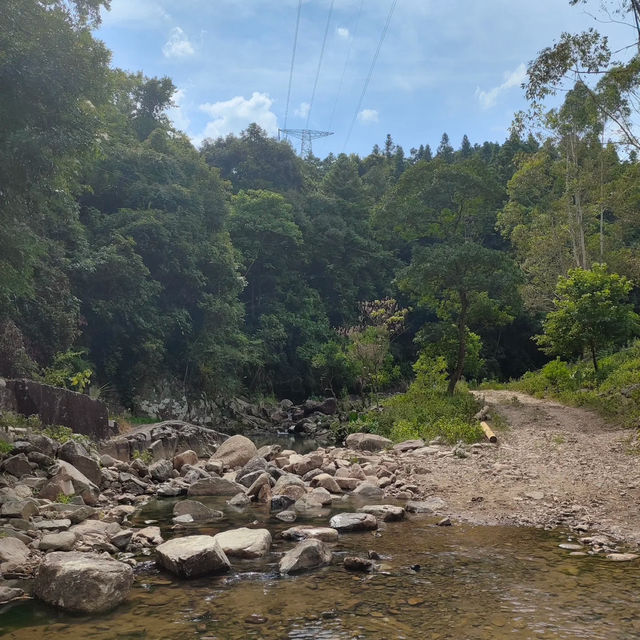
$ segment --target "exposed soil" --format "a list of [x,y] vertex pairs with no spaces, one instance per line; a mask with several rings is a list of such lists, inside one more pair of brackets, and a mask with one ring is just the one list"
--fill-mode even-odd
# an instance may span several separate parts
[[591,411],[563,406],[553,401],[537,399],[517,391],[477,391],[492,409],[488,422],[498,427],[506,422],[509,426],[496,429],[499,443],[476,446],[467,458],[445,457],[413,458],[406,454],[402,458],[407,475],[411,473],[422,494],[440,496],[447,501],[452,516],[478,523],[528,525],[550,527],[561,526],[579,531],[604,533],[631,544],[640,544],[640,457],[634,431],[613,426]]

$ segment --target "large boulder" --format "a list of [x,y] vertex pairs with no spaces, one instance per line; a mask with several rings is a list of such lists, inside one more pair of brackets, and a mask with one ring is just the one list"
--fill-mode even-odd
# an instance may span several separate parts
[[332,517],[330,521],[330,527],[336,529],[340,532],[344,532],[361,531],[377,529],[378,525],[376,517],[367,513],[341,513]]
[[0,539],[0,569],[4,568],[8,568],[9,564],[12,567],[19,567],[25,564],[29,555],[29,549],[22,541],[15,537],[4,537]]
[[254,558],[261,557],[267,554],[270,548],[272,540],[270,532],[265,529],[251,529],[245,527],[219,533],[214,537],[218,542],[223,550],[228,556],[244,558]]
[[367,433],[352,433],[346,439],[346,446],[349,448],[358,450],[376,452],[388,448],[392,446],[392,441],[381,436]]
[[241,435],[234,435],[221,444],[212,457],[213,460],[221,460],[226,468],[234,468],[243,466],[249,462],[257,453],[257,449],[254,443],[247,438]]
[[22,477],[22,476],[31,474],[32,468],[25,453],[20,453],[5,459],[2,464],[2,469],[5,471],[18,478]]
[[[82,497],[85,503],[91,506],[95,505],[100,495],[100,490],[93,482],[71,464],[62,460],[58,460],[52,480],[56,480],[63,482],[69,479],[73,486],[74,492]],[[48,492],[43,496],[46,486],[40,491],[39,497],[45,497],[52,500],[57,499],[53,494],[54,488],[50,493]]]
[[214,537],[205,535],[196,535],[172,539],[156,547],[156,561],[160,566],[173,573],[187,578],[228,571],[230,567],[229,560],[217,541]]
[[106,611],[118,606],[127,596],[133,583],[133,570],[129,565],[105,556],[92,553],[64,552],[54,552],[47,555],[38,570],[34,583],[34,594],[47,603],[69,611],[83,613],[93,613]]
[[197,481],[190,486],[187,492],[188,496],[233,496],[245,491],[245,487],[224,478],[214,477],[209,477]]
[[301,542],[283,556],[280,561],[279,566],[279,570],[281,574],[287,574],[302,571],[321,566],[330,564],[332,560],[332,552],[324,542],[316,539],[308,539]]

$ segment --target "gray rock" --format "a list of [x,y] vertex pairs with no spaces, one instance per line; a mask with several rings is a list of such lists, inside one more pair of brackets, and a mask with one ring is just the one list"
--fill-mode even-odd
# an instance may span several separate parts
[[30,475],[32,471],[32,467],[28,460],[27,456],[23,453],[18,454],[5,459],[2,464],[2,469],[18,478],[19,478],[25,475]]
[[421,438],[416,440],[407,440],[393,446],[393,450],[399,453],[402,453],[419,449],[425,446],[425,442]]
[[227,505],[228,504],[235,507],[244,507],[250,504],[251,500],[247,494],[243,492],[237,494],[227,501]]
[[134,531],[133,529],[124,529],[111,536],[110,541],[114,546],[121,550],[125,550],[131,541]]
[[286,487],[291,486],[297,486],[301,487],[305,490],[305,484],[303,480],[297,476],[293,474],[285,474],[280,477],[276,482],[273,488],[274,494],[281,494]]
[[67,530],[71,525],[71,519],[66,519],[48,520],[43,520],[35,523],[35,528],[42,531],[63,530]]
[[289,540],[294,540],[317,539],[326,542],[337,542],[339,535],[336,529],[328,527],[318,527],[303,525],[289,528],[281,533],[282,538]]
[[133,571],[129,565],[105,556],[91,553],[65,552],[54,552],[47,555],[38,570],[34,583],[34,594],[47,603],[72,612],[89,613],[103,612],[112,609],[126,599],[133,583]]
[[[54,473],[54,477],[64,480],[70,480],[73,486],[74,492],[82,497],[85,503],[91,506],[95,506],[100,495],[100,491],[95,483],[90,480],[82,473],[71,464],[62,460],[58,460],[57,465],[57,469]],[[44,497],[55,500],[56,496],[42,495],[44,488],[40,493],[40,497]]]
[[293,511],[286,510],[288,511],[282,511],[274,516],[283,522],[290,523],[294,522],[297,518],[297,514]]
[[0,509],[0,513],[3,517],[27,519],[34,515],[38,514],[39,510],[37,502],[33,499],[30,498],[25,500],[5,502]]
[[371,451],[373,452],[382,450],[392,446],[392,441],[381,436],[365,433],[355,433],[349,435],[346,439],[346,445],[348,448],[365,451]]
[[194,521],[202,522],[223,517],[224,515],[221,511],[213,510],[209,508],[201,502],[187,499],[178,502],[174,505],[173,514],[175,517],[186,515],[190,515]]
[[363,481],[353,490],[353,494],[361,498],[366,499],[372,499],[370,500],[381,499],[384,495],[384,491],[381,487],[376,484],[367,481]]
[[221,444],[212,457],[212,460],[221,460],[226,468],[234,468],[242,466],[248,463],[257,454],[257,449],[254,443],[247,438],[241,435],[234,435]]
[[15,537],[6,537],[4,538],[0,538],[0,564],[8,563],[12,565],[22,566],[26,562],[29,555],[29,549],[22,541]]
[[236,474],[236,481],[246,487],[250,487],[257,477],[267,469],[267,461],[262,457],[255,456],[255,457],[245,464],[241,470]]
[[279,563],[279,570],[281,574],[285,574],[303,571],[321,566],[330,564],[332,560],[333,554],[325,543],[319,540],[313,539],[308,539],[301,542],[292,549],[283,555]]
[[0,586],[0,604],[4,604],[10,601],[23,596],[24,592],[22,589],[5,586]]
[[76,541],[76,535],[69,531],[64,531],[59,533],[50,533],[43,536],[39,543],[38,548],[42,551],[71,551]]
[[223,478],[213,477],[203,479],[199,480],[190,486],[187,492],[188,496],[233,496],[244,492],[244,487],[239,484]]
[[377,529],[378,525],[377,520],[373,515],[366,513],[341,513],[332,517],[330,521],[330,527],[336,529],[340,532],[346,532],[372,530]]
[[179,472],[185,464],[195,465],[198,461],[198,456],[196,452],[192,450],[188,450],[176,455],[173,459],[173,467]]
[[213,536],[198,535],[172,539],[156,547],[156,561],[160,566],[173,573],[187,578],[228,571],[230,567],[229,560],[217,541]]
[[245,558],[256,558],[261,557],[267,554],[270,548],[272,540],[270,532],[266,529],[251,529],[245,527],[234,529],[219,533],[214,536],[227,556]]
[[383,521],[395,521],[403,519],[405,516],[405,510],[401,507],[393,505],[367,505],[358,509],[358,512],[368,513]]
[[165,482],[170,478],[174,467],[171,461],[164,459],[152,463],[149,467],[149,473],[155,482]]
[[273,495],[271,499],[270,506],[271,513],[272,512],[285,510],[295,502],[295,500],[287,496],[281,495]]

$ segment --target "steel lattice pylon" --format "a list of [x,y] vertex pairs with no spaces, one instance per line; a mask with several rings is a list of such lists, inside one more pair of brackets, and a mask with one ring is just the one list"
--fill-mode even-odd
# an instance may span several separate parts
[[312,153],[312,140],[333,135],[334,132],[305,129],[279,129],[278,132],[279,139],[282,133],[286,139],[290,136],[301,140],[300,154],[302,157],[306,157]]

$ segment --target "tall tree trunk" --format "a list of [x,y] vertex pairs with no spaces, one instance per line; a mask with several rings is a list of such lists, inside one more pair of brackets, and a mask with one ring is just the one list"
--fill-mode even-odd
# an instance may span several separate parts
[[461,306],[460,314],[457,325],[458,333],[458,350],[455,368],[453,373],[450,378],[448,386],[448,394],[453,395],[455,388],[463,373],[467,346],[466,341],[467,337],[466,333],[467,327],[466,323],[469,307],[469,303],[467,295],[465,291],[460,291],[459,294]]
[[591,342],[590,349],[591,355],[595,373],[597,374],[598,372],[598,365],[596,351],[595,345]]

